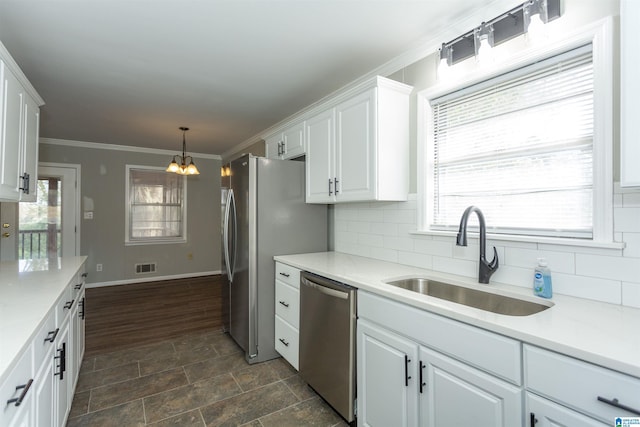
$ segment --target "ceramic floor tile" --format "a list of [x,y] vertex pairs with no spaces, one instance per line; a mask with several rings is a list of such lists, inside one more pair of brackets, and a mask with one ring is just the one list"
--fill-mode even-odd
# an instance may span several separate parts
[[89,408],[91,412],[132,400],[141,398],[185,385],[188,383],[182,368],[177,368],[172,370],[101,387],[92,389]]
[[317,395],[299,375],[295,375],[284,380],[285,383],[298,399],[302,401],[317,396]]
[[231,372],[235,372],[244,369],[249,366],[242,353],[235,353],[230,355],[210,359],[184,366],[184,369],[190,382],[193,382]]
[[144,399],[144,403],[147,422],[153,422],[174,416],[181,413],[204,406],[241,393],[241,391],[231,374],[224,374],[216,377],[210,378],[168,391],[153,395]]
[[66,427],[132,427],[145,426],[145,421],[142,400],[136,400],[127,403],[84,415],[79,417],[69,419]]
[[317,427],[331,427],[344,422],[321,398],[317,397],[298,403],[298,404],[260,418],[261,424],[265,427],[298,427],[302,426]]
[[218,357],[219,355],[212,344],[208,344],[192,349],[183,349],[175,354],[170,356],[159,358],[149,359],[140,361],[140,369],[141,375],[148,375],[152,373],[164,371],[177,367],[190,364],[207,359]]
[[215,337],[213,341],[213,344],[217,352],[222,355],[230,354],[239,352],[243,352],[240,346],[227,334],[222,334],[222,335]]
[[96,358],[94,357],[89,357],[83,359],[80,369],[80,374],[88,372],[91,372],[95,370],[95,364]]
[[204,422],[199,410],[194,410],[161,421],[149,424],[148,425],[156,427],[205,427]]
[[244,392],[261,387],[275,382],[279,380],[279,378],[276,372],[269,363],[257,363],[259,364],[252,365],[247,368],[234,373],[234,377]]
[[201,408],[201,412],[208,427],[215,426],[235,426],[241,424],[247,423],[296,403],[298,400],[282,382],[278,382],[258,389],[247,392]]
[[270,364],[277,374],[280,379],[288,378],[297,374],[298,372],[287,362],[282,358],[278,358],[267,362],[266,363]]
[[78,378],[78,382],[76,388],[76,392],[82,392],[97,387],[124,381],[136,378],[140,376],[138,366],[138,362],[134,362],[126,365],[118,366],[113,368],[109,368],[97,371],[81,372]]
[[89,390],[84,392],[75,393],[68,418],[74,418],[87,413],[89,404],[90,394]]
[[263,427],[259,420],[254,420],[254,421],[244,424],[243,424],[239,427]]
[[172,340],[175,349],[179,352],[187,350],[192,350],[202,346],[211,345],[219,339],[219,337],[225,335],[221,330],[217,330],[215,331],[207,331],[190,334],[179,337]]
[[173,344],[168,341],[161,343],[132,348],[96,356],[95,366],[95,370],[99,370],[122,365],[137,361],[170,356],[175,354],[175,350]]

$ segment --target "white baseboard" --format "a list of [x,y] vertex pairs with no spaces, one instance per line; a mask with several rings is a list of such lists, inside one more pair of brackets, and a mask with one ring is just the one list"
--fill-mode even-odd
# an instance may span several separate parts
[[205,272],[189,273],[182,274],[163,276],[151,276],[142,278],[138,278],[105,282],[87,283],[85,288],[96,288],[110,286],[124,285],[129,284],[151,282],[167,280],[189,278],[205,276],[212,275],[217,275],[222,274],[222,271],[209,271]]

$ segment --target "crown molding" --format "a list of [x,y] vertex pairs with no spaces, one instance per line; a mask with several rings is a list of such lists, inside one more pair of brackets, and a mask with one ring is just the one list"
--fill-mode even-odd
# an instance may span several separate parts
[[[176,154],[175,150],[156,149],[152,148],[141,147],[121,145],[101,143],[71,140],[48,138],[40,138],[39,141],[42,144],[47,144],[61,146],[67,146],[77,148],[83,148],[107,150],[120,151],[135,152],[153,154],[167,155],[171,156]],[[220,160],[222,159],[221,155],[188,152],[194,158]]]

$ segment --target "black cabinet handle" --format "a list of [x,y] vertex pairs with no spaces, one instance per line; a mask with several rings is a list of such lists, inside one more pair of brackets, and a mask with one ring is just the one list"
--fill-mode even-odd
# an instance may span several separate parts
[[534,427],[535,425],[538,421],[535,417],[535,415],[532,411],[530,414],[530,427]]
[[419,361],[420,365],[419,380],[420,383],[419,387],[419,391],[422,395],[425,385],[426,387],[426,382],[424,382],[423,377],[423,371],[426,366],[421,362],[423,361]]
[[338,178],[334,178],[334,191],[336,195],[339,193],[338,188],[338,182],[340,181],[336,179]]
[[290,278],[290,274],[282,272],[279,272],[279,274],[283,276],[288,278],[289,276]]
[[638,415],[640,415],[640,410],[628,406],[620,403],[618,399],[614,398],[610,400],[606,398],[599,396],[597,398],[598,402],[599,401],[615,407],[632,413]]
[[408,363],[411,362],[411,358],[410,360],[407,355],[404,356],[405,366],[405,386],[409,387],[408,386],[408,382],[410,378],[411,380],[411,376],[408,375]]
[[23,180],[23,186],[19,188],[19,189],[23,191],[24,194],[29,194],[30,179],[30,175],[29,174],[25,172],[20,178]]
[[86,273],[82,273],[81,277],[84,278],[86,278],[88,275],[88,273],[84,272]]
[[23,389],[19,397],[7,400],[7,405],[12,404],[12,403],[16,406],[20,406],[23,401],[33,382],[33,379],[30,379],[26,384],[18,386],[16,386],[16,391],[22,389]]
[[62,348],[61,348],[57,350],[59,354],[59,355],[54,357],[54,359],[58,359],[60,360],[60,364],[58,366],[59,370],[60,371],[53,374],[57,376],[59,375],[61,380],[65,379],[64,378],[64,372],[66,372],[66,343],[62,343]]
[[289,344],[285,339],[281,338],[278,340],[284,345],[288,347],[289,345]]
[[71,301],[66,302],[63,308],[66,309],[70,309],[72,306],[75,300],[76,299],[72,299]]
[[289,304],[284,301],[279,301],[279,303],[285,307],[287,307],[288,309],[289,305]]
[[74,288],[77,290],[81,289],[83,285],[83,283],[78,283],[80,284],[76,284]]
[[48,332],[47,337],[43,340],[46,342],[48,342],[53,343],[55,340],[58,334],[59,330],[59,328],[57,328],[55,329],[57,330]]
[[82,299],[79,303],[80,306],[79,317],[84,320],[85,318],[85,298],[82,298]]

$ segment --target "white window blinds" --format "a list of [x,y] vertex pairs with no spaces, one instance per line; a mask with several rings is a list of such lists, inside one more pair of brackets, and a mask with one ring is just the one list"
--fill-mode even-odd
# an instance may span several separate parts
[[184,237],[183,217],[184,213],[184,177],[179,175],[167,173],[163,170],[137,169],[129,169],[129,241],[147,241],[180,239]]
[[433,155],[431,173],[426,179],[432,179],[430,229],[456,228],[466,206],[475,205],[482,209],[491,232],[502,233],[591,238],[593,227],[593,73],[591,44],[436,99],[431,101]]

